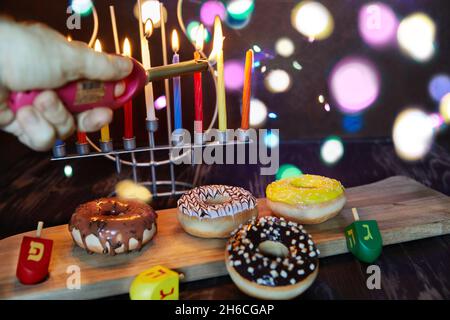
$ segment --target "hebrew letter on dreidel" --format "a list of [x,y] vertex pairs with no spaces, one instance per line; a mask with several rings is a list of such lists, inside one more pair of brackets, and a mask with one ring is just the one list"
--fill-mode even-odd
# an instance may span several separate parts
[[370,240],[374,240],[373,239],[369,226],[370,225],[364,224],[361,226],[367,230],[367,234],[368,235],[364,236],[364,240],[366,241]]
[[38,262],[42,259],[44,252],[44,246],[42,243],[38,242],[31,241],[30,244],[29,254],[27,258],[27,260],[30,260]]
[[354,234],[352,229],[351,229],[347,231],[347,235],[349,236],[349,243],[351,248],[353,248],[356,243]]
[[161,300],[163,300],[168,296],[172,295],[174,292],[175,288],[173,287],[172,287],[170,292],[166,293],[165,293],[161,288],[160,293]]

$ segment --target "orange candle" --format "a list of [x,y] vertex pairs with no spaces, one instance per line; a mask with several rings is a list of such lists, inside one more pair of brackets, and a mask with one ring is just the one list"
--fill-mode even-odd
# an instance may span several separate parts
[[249,49],[246,54],[245,75],[243,91],[242,106],[242,114],[241,129],[246,130],[250,129],[249,128],[250,105],[251,97],[252,76],[253,66],[253,50]]

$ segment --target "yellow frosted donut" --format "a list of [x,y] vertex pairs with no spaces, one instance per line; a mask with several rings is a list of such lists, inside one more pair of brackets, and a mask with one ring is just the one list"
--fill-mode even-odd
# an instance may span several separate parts
[[346,200],[344,192],[344,188],[339,181],[321,176],[305,174],[297,177],[283,179],[269,184],[266,190],[267,202],[268,205],[275,215],[280,216],[305,224],[314,224],[323,222],[335,216],[341,211],[345,204]]

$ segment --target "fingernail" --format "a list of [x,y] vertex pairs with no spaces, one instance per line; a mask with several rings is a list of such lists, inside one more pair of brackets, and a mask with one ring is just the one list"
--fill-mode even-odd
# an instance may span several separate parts
[[47,111],[50,109],[51,109],[56,106],[57,103],[55,95],[50,93],[44,93],[35,100],[35,104],[39,111]]
[[130,73],[132,68],[132,63],[129,59],[123,58],[118,58],[117,60],[117,64],[121,71],[125,73]]

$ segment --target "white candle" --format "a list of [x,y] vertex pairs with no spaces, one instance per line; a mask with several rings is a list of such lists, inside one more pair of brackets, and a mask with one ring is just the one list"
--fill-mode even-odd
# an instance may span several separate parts
[[[139,29],[141,46],[141,50],[142,62],[145,69],[148,70],[151,68],[151,60],[149,46],[146,38],[144,34],[144,27],[142,23],[141,16],[142,18],[141,0],[138,0]],[[153,90],[153,86],[151,82],[145,86],[145,100],[147,116],[147,120],[151,120],[152,121],[156,120]]]

